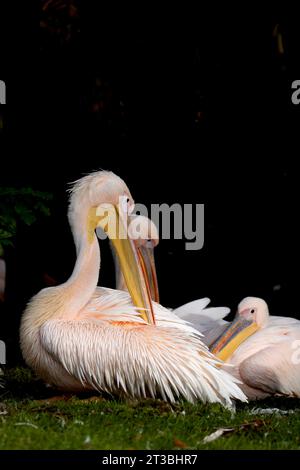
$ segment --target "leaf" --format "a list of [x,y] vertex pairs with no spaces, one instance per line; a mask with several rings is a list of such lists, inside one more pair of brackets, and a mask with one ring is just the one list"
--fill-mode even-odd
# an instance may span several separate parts
[[284,410],[277,408],[253,408],[250,412],[250,414],[272,415],[274,414],[279,415],[293,414],[296,411],[292,410]]
[[16,426],[27,426],[31,427],[35,429],[38,429],[38,426],[32,423],[28,422],[20,422],[13,424]]
[[24,204],[20,203],[19,203],[15,206],[15,210],[16,212],[19,216],[21,221],[25,223],[25,224],[29,226],[36,221],[36,217],[31,209],[27,208]]
[[18,197],[29,196],[30,198],[41,199],[39,200],[49,201],[53,199],[53,195],[51,193],[40,191],[34,190],[33,188],[29,187],[21,188],[5,187],[1,187],[0,190],[0,196],[3,197],[14,198]]
[[4,230],[12,232],[14,235],[16,228],[16,223],[15,216],[14,216],[11,214],[7,214],[4,216],[0,216],[0,228],[3,228]]
[[39,201],[37,201],[34,207],[34,209],[42,213],[43,215],[48,216],[50,215],[50,211],[49,207],[46,206],[43,202]]
[[230,433],[236,431],[240,431],[245,430],[249,428],[258,428],[264,426],[265,423],[261,420],[260,419],[256,419],[256,420],[248,422],[243,423],[239,425],[235,426],[231,428],[220,428],[211,434],[205,437],[202,442],[205,444],[211,442],[212,442],[220,437],[224,434]]
[[182,448],[186,448],[189,446],[184,442],[179,439],[175,438],[174,439],[174,446],[177,447]]
[[261,419],[256,419],[254,420],[249,422],[243,423],[239,426],[239,429],[242,430],[249,428],[257,428],[261,427],[265,425],[265,422]]
[[219,428],[218,430],[210,434],[205,437],[204,438],[202,442],[205,444],[209,443],[214,441],[220,437],[225,433],[229,433],[234,431],[234,428]]
[[14,234],[9,231],[1,229],[0,230],[0,239],[4,239],[11,238]]
[[13,243],[11,239],[3,239],[2,238],[1,243],[3,247],[6,246],[13,246]]
[[53,199],[53,195],[47,192],[37,191],[30,187],[17,188],[11,187],[0,187],[0,256],[3,256],[4,250],[4,246],[13,246],[12,238],[16,235],[17,227],[17,223],[20,222],[28,226],[32,225],[37,220],[38,214],[42,214],[44,216],[50,216],[50,210],[47,202]]

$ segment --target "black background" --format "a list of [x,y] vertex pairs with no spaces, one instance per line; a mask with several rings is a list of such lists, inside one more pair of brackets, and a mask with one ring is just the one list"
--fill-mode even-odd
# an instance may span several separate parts
[[[61,283],[70,275],[75,259],[72,237],[67,222],[67,183],[94,169],[110,169],[125,179],[137,203],[205,203],[205,243],[201,251],[185,251],[184,241],[162,241],[156,251],[157,266],[162,304],[173,307],[202,296],[209,296],[215,305],[227,305],[234,310],[241,299],[247,295],[262,296],[268,303],[272,313],[300,317],[299,293],[299,173],[298,168],[300,108],[291,103],[291,82],[299,79],[300,25],[292,12],[271,8],[266,15],[260,11],[217,9],[208,13],[203,9],[184,11],[180,8],[163,12],[157,7],[120,11],[118,6],[109,11],[99,3],[66,2],[75,8],[67,13],[41,9],[44,2],[36,2],[30,11],[28,5],[12,6],[11,11],[0,18],[8,28],[2,30],[0,76],[7,83],[7,105],[0,107],[4,118],[4,130],[0,133],[1,184],[19,186],[30,185],[37,189],[51,191],[54,195],[50,218],[43,218],[30,228],[20,227],[15,248],[7,254],[8,275],[6,305],[1,307],[1,325],[3,334],[15,349],[20,316],[27,300],[44,285],[44,272]],[[103,259],[100,284],[113,286],[114,277],[108,245],[104,243],[101,252]],[[277,23],[283,38],[284,54],[279,54],[277,39],[273,32]]]

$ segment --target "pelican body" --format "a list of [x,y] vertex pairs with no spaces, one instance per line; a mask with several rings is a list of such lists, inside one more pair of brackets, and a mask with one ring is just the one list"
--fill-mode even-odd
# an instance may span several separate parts
[[278,395],[300,397],[300,321],[294,318],[270,315],[267,304],[263,299],[248,297],[239,304],[237,313],[233,322],[227,324],[226,329],[211,347],[212,352],[232,366],[232,373],[243,382],[242,388],[250,400],[264,398],[271,395]]
[[[231,323],[223,319],[231,310],[225,307],[207,308],[210,302],[209,298],[198,299],[174,309],[172,313],[181,319],[193,325],[194,328],[202,334],[202,341],[210,348],[211,352],[226,364],[222,366],[242,382],[241,387],[249,399],[257,399],[266,397],[271,395],[300,396],[300,321],[290,317],[271,316],[265,301],[259,298],[247,297],[239,305],[235,320]],[[151,286],[157,286],[157,282],[154,258],[154,249],[158,242],[159,236],[156,227],[148,218],[138,217],[137,221],[142,227],[140,231],[141,235],[136,241],[137,245],[145,250],[145,257],[148,261],[148,275],[153,277]],[[158,287],[151,290],[152,298],[156,300],[158,293]],[[120,288],[124,288],[124,283],[120,282]],[[119,273],[118,279],[122,279]],[[116,269],[120,273],[120,269]]]
[[[130,212],[134,203],[126,184],[113,173],[100,171],[82,178],[74,184],[71,193],[68,215],[76,246],[77,260],[71,277],[62,285],[44,289],[31,299],[22,317],[20,332],[21,350],[26,361],[44,381],[61,390],[76,392],[92,389],[118,395],[140,398],[149,396],[174,401],[180,397],[190,401],[218,402],[229,405],[234,399],[247,400],[237,384],[238,380],[220,368],[221,361],[212,355],[202,341],[197,330],[158,304],[152,301],[142,253],[138,253],[132,239],[114,234],[106,217],[106,212],[114,212],[118,228],[126,229],[126,213]],[[116,251],[128,292],[97,287],[100,264],[100,250],[95,231],[100,226],[110,238]],[[120,204],[120,196],[125,203]]]

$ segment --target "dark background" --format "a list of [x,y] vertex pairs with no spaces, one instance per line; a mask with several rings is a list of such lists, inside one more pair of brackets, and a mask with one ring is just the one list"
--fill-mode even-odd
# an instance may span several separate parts
[[[299,78],[300,26],[295,14],[273,8],[265,15],[260,11],[217,9],[213,12],[171,10],[164,12],[157,8],[106,11],[102,5],[72,1],[38,1],[30,11],[28,5],[13,6],[7,17],[0,15],[7,27],[2,33],[0,75],[7,85],[7,105],[1,107],[5,127],[0,133],[1,185],[28,186],[54,193],[50,218],[43,218],[30,227],[20,226],[15,246],[7,254],[8,277],[6,302],[1,307],[1,337],[10,343],[11,361],[18,359],[16,343],[20,315],[28,299],[45,285],[45,273],[60,284],[70,275],[76,257],[67,219],[67,183],[94,169],[110,169],[125,179],[136,201],[143,203],[205,203],[205,243],[201,251],[185,251],[184,241],[162,241],[156,251],[157,266],[162,304],[172,307],[208,295],[215,305],[229,305],[233,310],[246,295],[261,296],[268,302],[272,313],[300,317],[299,296],[299,174],[298,167],[300,108],[291,103],[291,83]],[[100,281],[102,285],[113,286],[114,277],[108,245],[104,243],[101,252],[103,259]],[[280,33],[284,49],[278,44]]]

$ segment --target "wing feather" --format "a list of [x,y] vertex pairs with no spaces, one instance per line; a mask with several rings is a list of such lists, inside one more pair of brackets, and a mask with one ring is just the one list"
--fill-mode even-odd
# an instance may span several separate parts
[[154,326],[137,326],[130,328],[111,325],[100,319],[91,318],[77,321],[49,320],[41,328],[40,333],[41,343],[51,357],[63,367],[70,375],[74,377],[86,387],[113,393],[135,397],[159,396],[172,402],[182,397],[189,401],[218,402],[229,405],[233,397],[245,401],[245,396],[237,385],[237,380],[218,367],[218,362],[210,353],[204,344],[196,336],[175,328],[165,328]]

